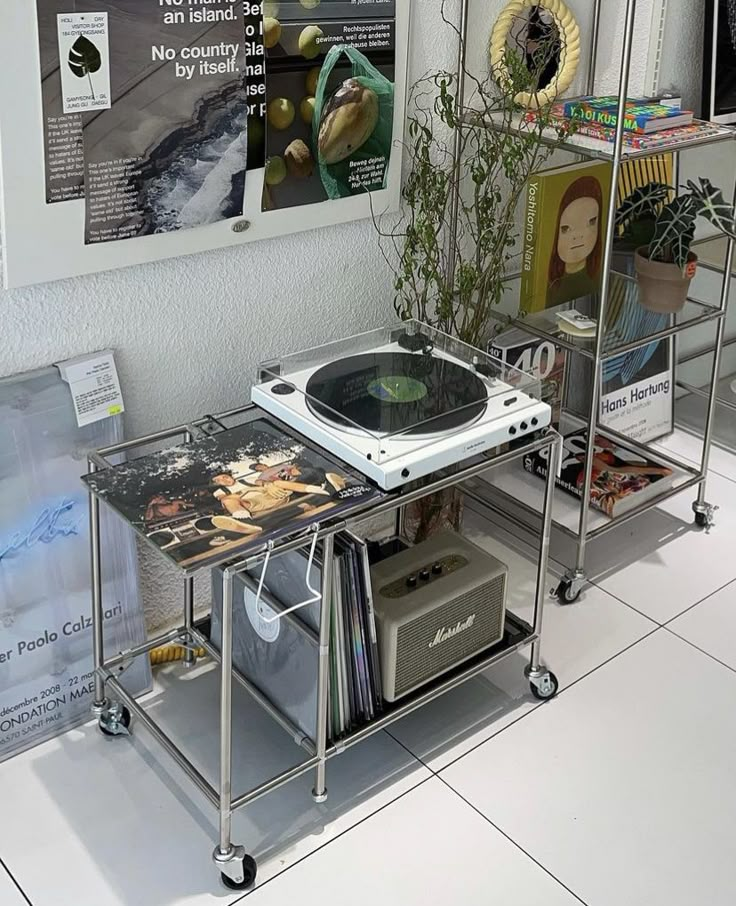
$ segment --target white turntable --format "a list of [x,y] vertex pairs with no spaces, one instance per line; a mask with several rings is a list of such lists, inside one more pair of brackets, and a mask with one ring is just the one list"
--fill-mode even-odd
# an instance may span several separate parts
[[539,380],[422,323],[411,320],[262,364],[251,401],[362,472],[387,491],[550,425],[552,409],[540,400]]

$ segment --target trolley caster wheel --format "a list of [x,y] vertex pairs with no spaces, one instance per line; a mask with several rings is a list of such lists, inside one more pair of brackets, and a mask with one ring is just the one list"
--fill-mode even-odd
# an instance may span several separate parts
[[131,724],[131,715],[127,707],[119,705],[112,705],[109,710],[102,714],[98,720],[98,726],[102,734],[109,737],[114,737],[122,735],[130,735],[129,728]]
[[252,887],[256,881],[257,873],[257,864],[254,858],[246,853],[242,860],[242,871],[243,879],[238,881],[221,871],[221,879],[224,886],[230,890],[239,891],[243,891]]
[[582,594],[582,586],[573,580],[567,579],[562,579],[556,590],[556,595],[560,603],[564,605],[569,605],[577,602]]
[[559,690],[559,682],[555,675],[550,671],[537,679],[536,681],[530,679],[530,690],[533,696],[541,701],[546,701],[555,697]]
[[708,504],[702,505],[696,502],[693,506],[695,517],[695,524],[700,528],[704,528],[708,533],[715,524],[715,517],[719,507],[714,505]]

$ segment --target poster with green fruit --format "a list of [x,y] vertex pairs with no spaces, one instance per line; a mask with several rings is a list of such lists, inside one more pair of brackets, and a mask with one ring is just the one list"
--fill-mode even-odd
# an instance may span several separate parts
[[358,195],[384,189],[392,150],[396,64],[395,0],[366,0],[358,4],[345,0],[263,0],[263,30],[266,60],[266,162],[262,210],[272,211]]

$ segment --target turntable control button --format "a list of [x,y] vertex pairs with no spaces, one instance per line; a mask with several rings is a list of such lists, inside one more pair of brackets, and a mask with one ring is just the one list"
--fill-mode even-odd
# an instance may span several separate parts
[[509,428],[509,432],[511,435],[515,435],[517,432],[517,428],[513,426]]
[[526,422],[522,422],[520,426],[521,428],[521,430],[525,431],[528,429],[528,425]]
[[421,570],[420,575],[419,573],[420,577],[423,581],[428,581],[430,578],[430,574],[429,570],[425,568],[425,569]]
[[509,407],[516,403],[517,401],[517,397],[513,397],[504,401],[504,405],[505,407]]
[[432,567],[432,572],[434,575],[438,575],[442,574],[443,570],[443,565],[439,562],[435,562]]
[[417,579],[416,575],[409,575],[406,580],[406,584],[409,588],[413,588],[417,586]]
[[271,389],[271,392],[276,395],[288,395],[295,392],[294,386],[287,384],[282,382],[274,385]]

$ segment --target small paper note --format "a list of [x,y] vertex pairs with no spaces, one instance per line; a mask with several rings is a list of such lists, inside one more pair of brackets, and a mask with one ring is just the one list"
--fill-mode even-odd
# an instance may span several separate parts
[[68,114],[107,109],[111,108],[110,66],[107,13],[66,14],[57,15],[63,111]]
[[113,353],[110,349],[102,352],[80,357],[61,363],[57,363],[62,379],[70,385],[78,426],[82,427],[107,417],[120,414],[125,410]]

